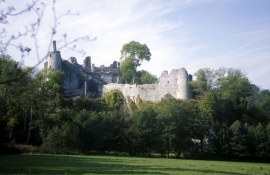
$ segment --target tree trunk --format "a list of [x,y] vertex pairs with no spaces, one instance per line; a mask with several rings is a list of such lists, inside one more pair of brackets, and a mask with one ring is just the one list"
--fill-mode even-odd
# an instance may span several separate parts
[[31,106],[30,118],[29,125],[28,135],[26,144],[28,144],[30,137],[31,132],[32,118],[32,111],[33,113],[32,108]]
[[200,143],[201,141],[200,147],[201,145],[201,152],[203,155],[204,149],[203,151],[204,146],[203,139],[202,137],[201,139]]
[[26,110],[24,110],[24,122],[23,135],[25,133],[26,127]]
[[180,158],[181,152],[180,150],[177,150],[176,154],[176,158]]
[[12,137],[13,129],[14,128],[12,128],[9,134],[9,138],[11,138]]
[[166,139],[167,145],[167,158],[169,158],[169,156],[170,150],[169,152],[170,149],[169,138]]

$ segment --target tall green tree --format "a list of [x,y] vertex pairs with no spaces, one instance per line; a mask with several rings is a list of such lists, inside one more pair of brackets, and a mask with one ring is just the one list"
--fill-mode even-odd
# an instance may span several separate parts
[[152,84],[156,83],[158,79],[157,78],[155,75],[153,75],[147,71],[145,70],[140,70],[142,71],[138,71],[137,74],[136,81],[135,79],[136,84]]
[[173,120],[173,111],[175,112],[180,108],[176,105],[178,104],[176,99],[172,96],[168,94],[164,96],[160,102],[155,104],[155,108],[158,114],[157,118],[158,120],[158,126],[159,136],[158,140],[157,151],[160,152],[161,156],[165,155],[167,152],[167,157],[169,157],[169,155],[173,147],[171,144],[172,140],[176,138],[174,131],[175,131],[177,127],[175,123],[175,120]]
[[[42,71],[35,75],[33,80],[30,84],[25,87],[27,88],[22,94],[22,101],[21,103],[26,113],[24,117],[28,122],[27,135],[26,144],[31,143],[31,130],[34,129],[39,132],[39,134],[41,139],[41,143],[44,142],[49,130],[52,128],[51,123],[56,113],[62,109],[63,99],[63,85],[64,77],[63,72],[50,70],[48,71]],[[37,140],[39,139],[34,139]]]
[[197,123],[194,121],[198,120],[199,114],[199,110],[198,106],[195,101],[186,102],[182,100],[178,100],[174,98],[170,95],[166,95],[161,101],[155,105],[158,116],[159,136],[160,134],[158,145],[159,143],[159,150],[162,155],[165,151],[168,155],[172,150],[178,158],[182,154],[188,154],[193,144],[191,140],[192,138],[199,139],[199,133],[196,131],[200,131],[203,136],[205,132],[200,130]]
[[252,152],[253,156],[260,157],[267,157],[268,155],[268,151],[270,147],[269,146],[268,139],[266,131],[262,125],[261,123],[258,123],[256,127],[250,127],[249,131],[250,137],[252,141],[253,142],[249,143],[253,145],[253,149]]
[[219,128],[217,133],[218,139],[218,144],[214,146],[216,146],[216,152],[217,154],[226,155],[230,155],[231,153],[231,147],[230,142],[232,135],[231,131],[229,129],[226,124],[221,124]]
[[269,91],[265,90],[261,92],[259,104],[258,102],[257,106],[258,108],[262,113],[264,115],[267,117],[268,121],[270,121],[270,93],[267,93],[270,91],[268,90]]
[[132,60],[130,59],[126,59],[122,61],[120,67],[120,82],[124,84],[125,83],[131,83],[133,78],[134,72],[134,64]]
[[202,93],[210,90],[213,89],[214,86],[216,82],[215,83],[216,79],[215,70],[208,68],[202,68],[195,72],[194,75],[196,78],[196,80],[190,82],[190,83],[193,87],[194,92],[198,95],[202,94]]
[[201,110],[199,104],[197,100],[196,100],[190,99],[192,100],[185,101],[186,108],[188,112],[186,114],[189,122],[191,125],[189,129],[190,129],[191,134],[192,138],[194,138],[200,140],[200,150],[202,154],[205,150],[206,151],[204,148],[204,139],[207,138],[208,138],[209,133],[208,133],[211,127],[212,123],[212,119],[210,115],[206,112],[203,110]]
[[157,138],[157,120],[156,118],[157,114],[155,110],[150,106],[142,110],[139,110],[133,113],[129,121],[129,126],[127,130],[126,131],[127,147],[128,151],[131,156],[138,155],[142,153],[147,153],[145,152],[151,153],[151,152],[155,147],[156,142]]
[[103,137],[104,133],[103,124],[102,126],[104,115],[108,114],[105,112],[96,113],[98,112],[91,112],[84,110],[83,110],[76,114],[74,121],[73,119],[73,121],[79,125],[80,127],[81,125],[80,136],[81,148],[82,152],[87,153],[88,153],[92,150],[101,151],[99,150],[104,150],[105,145]]
[[0,85],[3,84],[9,84],[13,82],[17,82],[21,81],[24,77],[25,76],[27,76],[28,72],[26,71],[22,71],[21,65],[10,57],[9,55],[1,54],[0,57]]
[[25,105],[27,102],[23,97],[23,93],[28,90],[29,85],[32,83],[33,77],[33,70],[31,71],[27,68],[21,68],[10,56],[6,55],[1,55],[0,58],[0,117],[0,122],[1,126],[0,126],[3,130],[1,135],[4,139],[3,143],[7,143],[11,141],[22,143],[26,129],[26,123],[23,125],[21,125],[24,120],[25,116],[25,111],[28,110]]
[[110,112],[105,115],[104,116],[102,123],[102,128],[99,129],[102,129],[104,131],[102,136],[104,143],[105,150],[108,151],[108,155],[110,151],[115,151],[116,154],[124,150],[124,137],[125,139],[124,131],[126,128],[126,123],[122,114],[118,111],[112,111],[114,112]]
[[232,133],[232,136],[230,140],[231,154],[237,156],[250,156],[250,153],[248,141],[249,137],[248,136],[248,129],[244,124],[243,126],[239,120],[236,120],[229,128]]
[[51,153],[77,153],[81,148],[81,144],[80,137],[81,127],[77,123],[71,122],[63,125],[62,128],[57,127],[59,126],[54,126],[50,131],[48,135],[45,140],[44,145]]
[[229,68],[227,71],[227,76],[225,77],[219,78],[218,82],[219,90],[221,91],[223,98],[231,99],[234,104],[239,105],[247,105],[247,96],[248,98],[251,94],[252,86],[249,81],[247,77],[245,75],[241,70]]
[[117,110],[119,111],[122,107],[123,109],[124,101],[125,103],[124,98],[123,93],[118,90],[113,90],[105,94],[102,98],[105,102],[108,107],[112,110]]
[[[149,49],[146,44],[142,44],[138,42],[134,41],[130,41],[129,43],[123,45],[122,49],[121,50],[121,55],[120,60],[125,60],[124,64],[121,64],[120,67],[120,71],[122,66],[122,71],[124,70],[127,72],[120,72],[120,80],[123,83],[125,83],[125,81],[128,81],[124,79],[128,77],[124,74],[130,74],[131,70],[133,73],[133,83],[134,83],[137,70],[137,69],[141,64],[144,61],[149,61],[151,58],[151,53]],[[129,61],[125,61],[126,60],[130,60]]]

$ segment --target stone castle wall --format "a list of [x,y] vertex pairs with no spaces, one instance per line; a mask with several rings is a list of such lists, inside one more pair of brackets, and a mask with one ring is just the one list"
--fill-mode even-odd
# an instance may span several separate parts
[[115,89],[120,90],[123,94],[125,98],[130,97],[131,100],[136,101],[137,96],[139,96],[143,100],[155,102],[159,101],[167,94],[169,94],[178,99],[182,99],[186,100],[191,98],[192,96],[191,89],[188,82],[192,80],[192,76],[188,74],[186,70],[183,68],[179,68],[181,69],[174,70],[173,69],[169,75],[167,71],[164,71],[156,84],[150,84],[140,85],[132,84],[134,85],[126,84],[120,84],[112,83],[105,85],[100,86],[99,89],[99,95],[101,96]]
[[52,68],[64,72],[65,79],[64,80],[64,87],[65,91],[64,96],[68,97],[81,96],[85,95],[86,93],[90,93],[94,96],[102,96],[106,93],[112,90],[116,89],[122,92],[125,97],[130,97],[131,100],[136,101],[137,96],[140,96],[143,100],[155,102],[160,101],[167,93],[178,99],[188,99],[192,98],[191,90],[190,86],[188,82],[192,80],[192,76],[188,74],[184,68],[177,69],[172,70],[170,74],[168,74],[168,71],[163,71],[157,83],[155,84],[135,85],[137,84],[119,84],[120,68],[120,62],[114,61],[108,68],[103,65],[97,68],[93,63],[91,66],[91,57],[86,57],[82,65],[78,64],[75,57],[71,57],[67,60],[62,60],[60,52],[56,50],[56,44],[53,40],[53,51],[49,52],[44,64],[44,68]]
[[120,63],[116,61],[115,61],[108,67],[104,67],[106,66],[102,65],[99,67],[95,67],[94,63],[92,66],[92,72],[99,76],[101,76],[100,77],[104,84],[113,83],[117,83],[119,82],[120,70]]

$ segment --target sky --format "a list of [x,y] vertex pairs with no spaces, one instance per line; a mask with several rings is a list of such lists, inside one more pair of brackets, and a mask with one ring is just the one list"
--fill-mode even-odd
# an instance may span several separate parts
[[[76,49],[84,49],[85,55],[68,48],[60,49],[63,60],[72,56],[77,58],[78,63],[82,64],[83,60],[86,56],[91,56],[91,62],[98,66],[103,65],[108,66],[114,61],[120,61],[120,51],[123,45],[133,40],[147,45],[152,55],[150,62],[143,62],[139,69],[144,69],[159,77],[164,70],[171,72],[172,69],[185,68],[189,74],[194,74],[199,68],[206,68],[217,69],[221,67],[240,69],[244,72],[251,82],[262,89],[270,89],[270,0],[150,0],[56,0],[55,11],[57,17],[63,16],[57,22],[56,32],[53,38],[57,43],[58,48],[64,44],[64,36],[69,41],[86,36],[96,40],[86,41],[80,40],[69,46]],[[18,61],[23,61],[24,65],[33,66],[38,62],[36,51],[38,52],[40,60],[44,57],[51,48],[49,44],[52,33],[52,28],[55,24],[52,7],[52,0],[38,1],[36,7],[41,7],[42,1],[45,5],[40,27],[36,36],[37,40],[36,49],[34,37],[29,34],[12,41],[6,52]],[[29,26],[37,20],[36,12],[30,11],[17,16],[7,16],[8,24],[0,24],[0,31],[5,28],[6,32],[0,36],[0,41],[5,44],[12,35],[25,32],[25,26]],[[6,9],[12,5],[18,12],[32,2],[31,0],[0,0],[0,9]],[[31,52],[22,58],[21,53],[15,46],[20,44],[32,48]],[[42,70],[44,61],[38,67]],[[61,16],[66,13],[70,11],[69,15]]]

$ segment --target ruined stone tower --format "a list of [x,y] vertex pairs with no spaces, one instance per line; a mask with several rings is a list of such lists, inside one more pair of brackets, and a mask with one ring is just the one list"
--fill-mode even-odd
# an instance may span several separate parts
[[83,63],[83,67],[85,71],[85,72],[90,73],[91,71],[91,57],[87,56],[84,60]]
[[168,71],[163,71],[157,82],[154,84],[146,84],[142,85],[130,84],[119,84],[120,68],[120,62],[115,61],[108,67],[102,65],[98,67],[91,63],[91,57],[87,56],[84,60],[82,65],[78,63],[76,57],[71,57],[67,60],[62,59],[59,51],[57,51],[56,44],[53,40],[53,51],[48,52],[47,58],[44,64],[44,68],[51,68],[60,71],[64,72],[64,82],[63,86],[65,90],[64,95],[66,97],[85,96],[88,92],[93,96],[98,97],[102,96],[106,93],[116,89],[122,92],[125,98],[129,98],[135,102],[138,95],[141,99],[146,101],[157,102],[161,100],[167,93],[177,99],[189,100],[188,99],[192,98],[192,92],[188,81],[192,81],[192,75],[188,74],[185,68],[173,69],[169,75]]
[[47,59],[46,57],[46,62],[44,64],[44,68],[53,68],[53,69],[61,71],[62,69],[62,60],[61,56],[60,51],[57,51],[56,44],[55,40],[54,42],[53,40],[53,51],[48,52]]
[[186,70],[183,68],[181,68],[176,71],[178,71],[177,76],[177,85],[176,98],[178,99],[182,99],[187,100],[192,98],[191,89],[189,82],[190,81],[192,81],[192,76],[188,74]]

